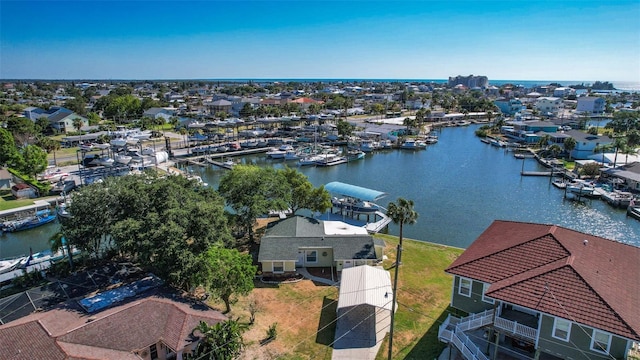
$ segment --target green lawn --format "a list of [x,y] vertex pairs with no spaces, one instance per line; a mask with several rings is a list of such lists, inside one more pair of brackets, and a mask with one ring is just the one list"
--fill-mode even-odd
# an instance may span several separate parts
[[[230,317],[248,321],[247,305],[253,298],[259,309],[255,322],[243,336],[247,345],[245,358],[293,360],[302,359],[330,359],[332,351],[331,345],[334,337],[338,291],[335,287],[313,284],[307,280],[295,284],[267,285],[256,282],[256,287],[248,297],[241,297],[232,309]],[[443,272],[464,250],[440,245],[405,239],[403,245],[404,249],[399,273],[398,302],[399,306],[396,312],[393,359],[435,359],[446,346],[437,339],[438,328],[447,316],[453,278]],[[393,265],[396,255],[397,237],[386,235],[375,235],[384,239],[387,244],[385,254],[390,258],[384,261],[384,267],[390,271],[392,282],[394,275]],[[274,323],[278,323],[278,338],[267,345],[259,345],[267,328]],[[385,339],[376,359],[387,359],[388,339]],[[214,307],[222,308],[222,304],[218,303]]]
[[12,209],[24,206],[33,205],[34,202],[33,199],[26,199],[16,200],[12,195],[10,190],[0,190],[0,211],[5,210]]

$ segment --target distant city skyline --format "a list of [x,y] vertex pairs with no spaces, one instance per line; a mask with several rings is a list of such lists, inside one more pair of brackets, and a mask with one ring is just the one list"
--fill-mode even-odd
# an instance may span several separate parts
[[22,1],[0,0],[0,79],[137,79],[142,80],[187,79],[443,79],[458,75],[486,75],[491,80],[500,79],[631,82],[640,84],[640,3],[636,0],[601,2],[592,0],[572,1],[415,1],[411,2],[361,1],[206,1],[198,2],[154,1]]

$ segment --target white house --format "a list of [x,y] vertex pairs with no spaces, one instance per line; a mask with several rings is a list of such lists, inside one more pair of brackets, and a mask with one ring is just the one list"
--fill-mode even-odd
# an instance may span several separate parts
[[600,97],[579,97],[577,100],[576,112],[581,113],[599,114],[604,113],[605,109],[605,100]]
[[156,119],[163,118],[165,122],[168,122],[170,118],[176,114],[176,109],[172,107],[152,107],[144,112],[142,116],[153,118],[151,119]]
[[537,99],[535,104],[535,108],[543,114],[557,114],[563,105],[562,99],[557,97],[541,97]]

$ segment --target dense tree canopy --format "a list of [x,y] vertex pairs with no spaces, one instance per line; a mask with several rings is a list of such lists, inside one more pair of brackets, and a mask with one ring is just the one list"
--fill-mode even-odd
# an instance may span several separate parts
[[62,232],[71,244],[100,258],[107,249],[112,249],[150,269],[166,280],[179,287],[187,290],[198,284],[196,275],[203,266],[203,261],[200,255],[213,245],[228,246],[233,240],[227,227],[222,198],[212,189],[200,186],[183,177],[158,178],[155,174],[147,173],[141,176],[129,176],[105,179],[103,183],[95,183],[79,190],[74,196],[69,211],[73,216],[62,224]]
[[230,360],[239,356],[244,346],[242,335],[244,328],[237,320],[231,319],[214,325],[209,325],[202,321],[199,324],[193,331],[194,335],[199,335],[201,340],[192,354],[185,354],[184,360]]
[[250,255],[241,253],[234,249],[228,249],[216,246],[211,246],[201,257],[203,265],[197,272],[199,277],[199,283],[224,301],[227,313],[231,311],[230,304],[232,295],[247,295],[254,287],[253,279],[258,268],[252,264],[252,259]]
[[316,212],[324,212],[332,206],[330,196],[323,186],[315,189],[306,176],[297,170],[292,168],[286,168],[278,171],[283,173],[285,179],[289,187],[287,191],[291,193],[287,198],[289,202],[289,207],[294,215],[299,209],[307,209]]
[[271,210],[286,210],[290,199],[286,181],[283,174],[272,168],[261,168],[256,166],[246,165],[236,165],[232,170],[227,172],[220,180],[219,190],[220,194],[224,197],[228,205],[231,206],[238,216],[241,224],[252,237],[253,232],[252,228],[257,217],[266,214]]
[[0,128],[0,166],[6,165],[11,167],[15,166],[18,157],[18,153],[13,136],[9,131],[1,127]]
[[37,174],[44,172],[48,164],[47,159],[47,153],[40,147],[36,145],[28,145],[23,147],[20,152],[22,160],[20,163],[19,168],[20,171],[31,176],[35,179],[37,178]]

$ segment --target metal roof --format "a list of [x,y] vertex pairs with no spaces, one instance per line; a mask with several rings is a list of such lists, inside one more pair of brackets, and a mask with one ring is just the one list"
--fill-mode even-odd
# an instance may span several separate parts
[[390,311],[392,307],[393,295],[389,271],[379,268],[365,265],[348,268],[342,270],[341,279],[338,303],[337,309],[364,304],[386,309]]
[[339,182],[331,182],[325,185],[325,187],[329,192],[346,196],[352,197],[360,200],[369,201],[376,201],[383,197],[387,195],[387,193],[382,192],[375,190],[362,187]]

